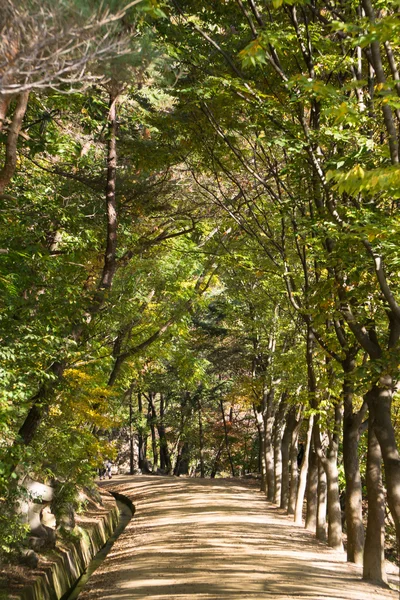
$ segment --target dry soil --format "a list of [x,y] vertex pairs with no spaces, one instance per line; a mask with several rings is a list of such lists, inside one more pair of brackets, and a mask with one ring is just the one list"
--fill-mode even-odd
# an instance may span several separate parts
[[289,599],[316,600],[399,600],[398,592],[381,588],[361,581],[361,570],[354,565],[346,564],[344,554],[335,552],[316,540],[312,534],[297,526],[281,510],[267,502],[264,495],[250,482],[239,480],[208,480],[146,476],[119,476],[103,485],[108,489],[113,489],[130,497],[136,507],[136,513],[102,565],[92,576],[78,599],[83,600],[105,599],[110,600],[245,600]]

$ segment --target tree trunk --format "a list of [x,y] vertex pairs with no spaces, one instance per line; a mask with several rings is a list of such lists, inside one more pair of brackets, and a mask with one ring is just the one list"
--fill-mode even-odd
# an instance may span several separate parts
[[289,497],[289,501],[287,511],[288,515],[295,515],[296,502],[298,489],[299,472],[297,460],[298,452],[298,437],[302,422],[302,418],[301,415],[302,411],[301,409],[297,422],[293,431],[291,439],[290,456],[290,478]]
[[317,516],[316,535],[317,539],[325,542],[327,538],[326,523],[327,501],[327,489],[326,474],[320,459],[318,459],[318,489],[317,512]]
[[375,434],[374,421],[373,413],[370,412],[368,427],[368,445],[366,479],[367,487],[368,509],[367,526],[365,542],[363,572],[363,579],[376,582],[382,585],[388,584],[385,569],[384,545],[385,541],[385,496],[382,481],[381,466],[382,458],[381,449]]
[[389,373],[381,376],[379,386],[375,386],[368,394],[368,405],[374,417],[374,427],[375,433],[380,445],[385,471],[385,480],[387,492],[387,501],[395,524],[397,540],[400,540],[400,458],[397,445],[395,432],[391,418],[391,410],[393,391],[393,382]]
[[290,447],[292,436],[296,423],[296,414],[297,410],[296,407],[292,406],[286,416],[286,422],[281,445],[282,469],[282,480],[281,491],[280,508],[287,510],[289,503],[290,475]]
[[203,430],[202,411],[202,407],[201,403],[200,394],[198,396],[198,411],[199,433],[199,448],[200,470],[200,477],[203,478],[205,477],[204,452],[204,439]]
[[344,373],[343,392],[344,411],[343,422],[343,461],[346,484],[346,493],[345,512],[347,535],[347,561],[359,564],[363,564],[364,534],[364,528],[362,516],[362,485],[359,464],[358,450],[360,434],[360,428],[364,412],[354,413],[353,406],[353,384],[349,374],[355,369],[355,359],[347,359],[343,364]]
[[259,440],[259,459],[261,479],[261,483],[260,490],[265,493],[267,489],[266,464],[265,451],[265,431],[264,420],[261,412],[259,411],[253,406],[254,411],[256,418],[256,423],[258,432]]
[[225,445],[230,465],[232,478],[233,477],[235,476],[235,470],[230,450],[230,446],[229,442],[228,431],[225,414],[222,397],[220,397],[220,406],[224,429],[224,433]]
[[[27,108],[29,96],[29,91],[25,91],[20,93],[7,136],[6,144],[4,165],[0,171],[0,196],[9,184],[14,174],[17,163],[17,146],[19,134],[21,130],[22,124]],[[5,101],[3,101],[2,106],[3,107]],[[0,113],[0,119],[2,116]]]
[[174,470],[174,475],[178,476],[183,475],[187,475],[189,471],[189,444],[185,441],[181,446],[177,459]]
[[144,435],[144,429],[141,423],[143,413],[142,396],[140,390],[137,395],[138,401],[138,409],[140,417],[140,424],[138,428],[138,467],[142,472],[146,470],[146,462],[147,440],[147,436]]
[[152,443],[153,463],[153,472],[157,471],[158,465],[158,457],[157,440],[155,428],[156,415],[155,414],[154,405],[152,399],[152,392],[149,393],[148,408],[147,421],[150,428],[151,434]]
[[342,525],[340,501],[338,479],[337,452],[334,450],[328,449],[328,455],[323,461],[327,479],[327,500],[328,522],[328,545],[336,550],[343,550],[342,533]]
[[[308,459],[310,451],[314,419],[313,414],[309,418],[308,423],[307,436],[303,460],[300,470],[296,500],[294,515],[294,522],[300,525],[303,521],[302,517],[305,492],[306,488],[308,467]],[[297,462],[296,467],[297,469]]]
[[133,391],[132,387],[128,390],[129,404],[129,454],[130,474],[133,475],[134,473],[134,448],[133,425],[133,410],[132,399]]
[[265,395],[264,403],[265,402],[266,409],[263,414],[265,434],[265,449],[266,471],[266,479],[267,483],[266,490],[267,498],[270,502],[274,502],[274,450],[273,443],[274,411],[274,399],[275,393],[273,389],[263,395]]
[[318,458],[312,444],[311,446],[309,456],[308,473],[307,477],[306,498],[306,511],[305,528],[312,531],[316,531],[317,521],[317,513],[318,507],[317,502],[318,480]]
[[276,414],[274,422],[273,438],[274,458],[274,503],[280,505],[281,501],[282,483],[282,441],[285,419],[285,414],[287,406],[287,399],[288,395],[287,392],[283,392],[280,401],[277,413]]
[[[6,117],[10,103],[13,98],[14,97],[10,94],[8,95],[0,94],[0,131],[2,130]],[[4,78],[3,76],[3,80],[4,82]]]
[[219,463],[221,454],[223,449],[224,443],[222,440],[221,442],[214,460],[213,465],[211,471],[210,478],[215,478],[219,468]]
[[[107,224],[106,250],[102,272],[96,293],[91,304],[86,311],[88,316],[92,317],[99,312],[104,302],[105,297],[104,290],[111,287],[112,281],[115,273],[116,257],[116,149],[116,134],[117,126],[116,103],[117,97],[110,93],[110,110],[108,120],[109,135],[107,153],[107,165],[106,202]],[[63,361],[55,361],[50,368],[54,375],[54,380],[43,384],[31,400],[31,407],[19,431],[19,441],[26,445],[30,444],[47,413],[56,388],[63,376],[67,364]],[[72,327],[69,338],[77,342],[82,338],[83,328],[81,323]],[[115,256],[110,256],[113,251]],[[18,131],[22,123],[22,119]]]
[[157,428],[159,437],[160,453],[160,466],[161,470],[168,474],[171,472],[172,466],[171,461],[166,434],[164,423],[164,416],[165,408],[164,395],[160,393],[160,417],[157,423]]

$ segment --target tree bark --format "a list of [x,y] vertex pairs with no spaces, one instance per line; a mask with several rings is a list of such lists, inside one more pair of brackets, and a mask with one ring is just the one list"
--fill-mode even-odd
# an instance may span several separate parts
[[387,493],[387,500],[391,514],[395,523],[397,540],[400,540],[400,459],[397,447],[395,432],[391,418],[391,409],[393,393],[393,380],[389,374],[385,374],[380,377],[379,384],[374,386],[367,394],[368,407],[374,418],[374,431],[380,445],[385,471],[385,478]]
[[273,438],[274,458],[274,504],[281,505],[282,480],[282,471],[283,467],[282,462],[282,441],[287,403],[287,399],[288,395],[286,391],[282,393],[282,394],[274,422]]
[[312,414],[308,420],[307,436],[306,441],[303,460],[300,470],[294,515],[294,522],[300,525],[303,521],[302,517],[304,498],[306,489],[308,466],[308,459],[310,451],[313,428],[314,418]]
[[294,515],[295,513],[297,494],[298,489],[299,471],[297,462],[298,450],[298,437],[300,429],[302,422],[302,409],[297,421],[297,422],[293,431],[291,439],[290,456],[290,477],[289,500],[287,511],[288,515]]
[[259,411],[253,406],[254,411],[256,419],[256,423],[258,432],[259,440],[259,463],[260,467],[261,481],[260,490],[266,493],[267,487],[266,467],[265,448],[265,429],[263,416],[261,411]]
[[273,438],[274,416],[275,409],[274,402],[275,391],[272,389],[268,392],[263,393],[265,397],[264,402],[267,410],[263,411],[265,437],[265,449],[266,471],[266,490],[267,498],[270,502],[274,502],[274,485],[275,481],[274,472],[274,455]]
[[[106,253],[101,277],[95,297],[86,312],[91,317],[98,313],[104,302],[104,289],[110,287],[115,273],[115,267],[116,238],[114,234],[114,225],[113,210],[116,206],[115,189],[116,133],[116,99],[112,94],[109,99],[113,109],[109,114],[109,135],[107,156],[109,165],[107,172],[106,198],[107,214],[107,232]],[[66,366],[65,361],[55,361],[50,368],[54,375],[54,380],[41,385],[38,391],[31,400],[31,407],[19,431],[19,441],[26,445],[30,444],[48,411],[55,389],[61,380]],[[84,327],[80,324],[72,327],[70,337],[76,342],[81,339]],[[112,177],[112,182],[108,183],[108,177]],[[110,256],[111,249],[114,253],[114,257]],[[23,118],[19,124],[19,132]],[[107,239],[111,235],[112,241]]]
[[[160,453],[160,466],[161,470],[168,474],[171,472],[172,467],[167,438],[164,423],[165,401],[163,394],[160,394],[160,415],[158,420],[156,420],[157,425],[157,429],[159,437]],[[152,401],[154,405],[154,397]]]
[[359,464],[358,450],[360,435],[360,429],[364,412],[363,410],[355,414],[353,408],[353,386],[350,375],[355,367],[355,360],[343,364],[344,371],[343,394],[344,407],[343,426],[343,461],[346,484],[345,512],[347,533],[347,561],[362,564],[363,560],[364,538],[364,528],[362,516],[362,485]]
[[383,585],[387,584],[387,579],[385,569],[384,544],[385,536],[385,496],[382,481],[381,466],[382,458],[381,449],[375,433],[373,413],[370,412],[368,426],[368,445],[366,479],[367,487],[368,509],[367,525],[365,543],[363,571],[363,579],[375,582]]
[[232,478],[233,477],[235,477],[235,470],[231,454],[229,440],[228,431],[225,414],[222,397],[220,397],[220,406],[224,429],[224,435],[225,445],[230,465]]
[[312,444],[309,455],[309,460],[306,493],[306,511],[305,528],[316,532],[317,520],[317,513],[318,507],[317,503],[318,479],[318,458]]
[[[2,194],[14,175],[17,163],[17,146],[19,134],[21,130],[24,117],[27,109],[29,96],[29,91],[25,91],[20,93],[7,136],[4,165],[0,171],[0,194]],[[7,110],[6,100],[4,98],[1,108],[2,113]],[[0,118],[3,116],[0,113]]]
[[110,93],[109,104],[109,116],[108,120],[109,126],[109,139],[108,144],[107,167],[106,202],[107,228],[107,241],[103,266],[103,270],[100,283],[99,288],[110,288],[116,271],[117,229],[117,211],[116,188],[117,162],[117,117],[116,104],[120,91],[116,89]]
[[158,459],[159,461],[158,453],[156,431],[156,415],[152,396],[152,392],[149,392],[148,406],[147,421],[150,428],[151,434],[152,443],[153,463],[153,472],[157,471],[158,465]]
[[202,411],[202,407],[201,403],[200,394],[199,394],[197,399],[198,405],[198,412],[199,434],[199,448],[200,470],[200,477],[203,478],[205,477],[204,450],[204,436],[203,432]]
[[290,477],[290,448],[293,432],[296,425],[296,416],[297,408],[292,405],[286,416],[286,421],[281,445],[282,467],[282,480],[281,491],[280,508],[287,510],[289,503]]
[[317,512],[316,537],[322,541],[326,541],[327,537],[326,524],[327,502],[327,487],[326,474],[320,459],[318,459],[318,489]]
[[[144,429],[142,426],[141,421],[138,430],[138,464],[139,468],[142,472],[146,470],[146,462],[147,440],[147,436],[144,435]],[[137,395],[138,401],[138,409],[140,417],[140,421],[142,419],[143,411],[142,399],[142,395],[140,390]]]

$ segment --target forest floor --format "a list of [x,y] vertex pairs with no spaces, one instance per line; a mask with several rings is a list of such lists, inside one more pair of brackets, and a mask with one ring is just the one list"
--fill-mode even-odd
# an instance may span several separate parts
[[[234,479],[202,480],[198,479],[146,476],[120,476],[101,484],[107,489],[117,491],[129,497],[135,505],[136,513],[101,566],[92,576],[79,596],[79,600],[133,600],[137,599],[158,600],[242,600],[247,599],[312,600],[394,600],[399,598],[399,591],[384,589],[361,581],[361,568],[346,563],[344,553],[337,553],[315,539],[312,533],[294,525],[292,520],[281,510],[268,502],[253,482]],[[392,576],[392,585],[398,584],[398,576]]]

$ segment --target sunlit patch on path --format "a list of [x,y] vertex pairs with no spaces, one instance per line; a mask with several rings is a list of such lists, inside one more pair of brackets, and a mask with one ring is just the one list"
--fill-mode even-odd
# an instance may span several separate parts
[[332,551],[323,544],[318,543],[310,533],[298,527],[276,507],[270,505],[253,484],[236,480],[204,480],[144,476],[124,477],[120,476],[104,485],[130,497],[136,506],[136,514],[114,546],[103,565],[94,574],[79,598],[83,600],[105,599],[110,600],[210,600],[224,599],[235,600],[254,599],[373,600],[398,599],[398,593],[361,582],[361,569],[345,563],[345,556]]

